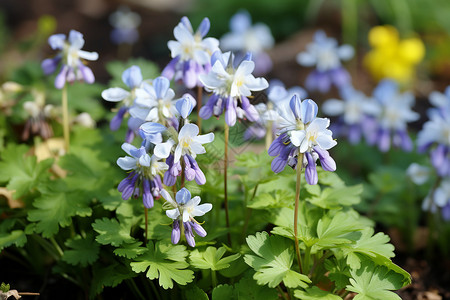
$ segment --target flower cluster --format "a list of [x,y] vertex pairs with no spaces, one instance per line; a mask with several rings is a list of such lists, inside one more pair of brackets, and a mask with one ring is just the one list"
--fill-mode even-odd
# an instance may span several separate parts
[[430,95],[430,102],[436,107],[431,109],[428,113],[430,120],[425,123],[422,130],[418,134],[417,144],[420,152],[431,148],[430,155],[432,164],[440,177],[450,177],[450,86],[446,89],[445,94],[434,92]]
[[166,210],[166,215],[173,220],[171,240],[173,244],[177,244],[180,241],[181,233],[183,231],[187,242],[191,247],[195,247],[194,232],[201,237],[205,237],[207,233],[204,229],[194,218],[198,216],[202,216],[213,208],[211,203],[199,204],[201,200],[198,195],[191,199],[191,193],[185,188],[183,188],[177,192],[175,197],[176,201],[175,202],[168,192],[164,190],[161,193],[166,201],[166,205],[171,209]]
[[208,18],[203,19],[195,34],[189,19],[184,16],[174,30],[174,35],[177,41],[169,41],[168,46],[171,51],[172,59],[162,72],[162,76],[171,79],[173,78],[177,81],[182,81],[187,88],[191,88],[201,85],[198,78],[200,74],[204,74],[208,72],[211,66],[210,61],[211,54],[218,49],[219,41],[214,38],[204,38],[210,29],[210,22]]
[[238,56],[243,57],[248,52],[252,53],[255,64],[255,74],[264,74],[270,71],[272,67],[272,62],[270,56],[264,51],[271,48],[274,46],[274,39],[268,26],[262,23],[258,23],[252,26],[251,21],[251,16],[247,11],[243,10],[235,14],[230,20],[230,27],[231,31],[223,36],[220,40],[221,49],[228,51],[233,51]]
[[308,67],[316,66],[315,70],[309,74],[306,80],[305,87],[311,91],[317,90],[323,93],[327,92],[334,85],[339,88],[343,87],[349,84],[351,80],[349,73],[341,66],[341,60],[343,61],[351,59],[354,54],[353,48],[349,45],[344,45],[338,46],[337,41],[332,38],[328,38],[323,31],[317,31],[314,36],[314,42],[307,45],[306,51],[299,53],[296,58],[298,63],[303,66]]
[[[327,151],[338,143],[332,139],[332,132],[327,129],[329,125],[329,119],[323,118],[317,118],[317,113],[318,109],[317,105],[313,100],[309,99],[301,101],[297,95],[294,95],[290,101],[288,106],[283,107],[281,115],[283,119],[279,135],[272,143],[268,151],[269,155],[273,156],[277,156],[272,162],[271,166],[273,171],[277,173],[281,172],[287,164],[294,168],[305,168],[305,177],[308,184],[313,185],[318,183],[318,177],[316,167],[316,161],[319,159],[324,170],[329,171],[335,171],[337,166]],[[299,166],[298,158],[303,158]]]
[[425,52],[425,46],[419,38],[399,39],[399,34],[396,28],[387,25],[385,26],[377,26],[371,29],[369,33],[369,42],[373,49],[364,57],[364,64],[375,79],[380,80],[386,78],[393,79],[400,83],[405,83],[411,80],[415,74],[415,66],[423,59]]
[[230,52],[223,53],[217,51],[212,54],[211,61],[212,68],[209,73],[200,75],[200,79],[206,90],[213,93],[210,97],[206,105],[201,108],[199,115],[202,119],[207,119],[214,115],[218,117],[225,111],[225,121],[230,126],[234,126],[237,118],[246,118],[252,122],[256,121],[260,118],[258,113],[247,97],[251,96],[251,91],[260,91],[268,88],[268,82],[263,78],[255,78],[252,74],[256,64],[251,60],[251,55],[247,55],[235,69],[234,63],[234,55]]
[[54,58],[45,59],[41,65],[43,70],[46,75],[54,73],[60,63],[62,64],[59,72],[55,79],[55,87],[61,89],[65,86],[66,82],[72,83],[76,80],[83,80],[90,84],[94,82],[95,78],[93,72],[89,67],[85,66],[81,59],[94,61],[98,59],[98,54],[95,52],[89,52],[81,50],[84,44],[83,36],[79,31],[71,30],[68,38],[66,41],[66,35],[62,34],[56,34],[49,37],[48,42],[53,50],[61,50]]

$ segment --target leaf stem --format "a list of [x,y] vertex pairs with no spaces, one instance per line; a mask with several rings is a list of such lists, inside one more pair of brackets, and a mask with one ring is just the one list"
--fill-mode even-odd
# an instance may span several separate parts
[[197,86],[197,125],[199,129],[199,134],[201,134],[202,122],[202,120],[199,115],[200,110],[202,106],[202,103],[203,89],[201,86]]
[[228,123],[227,125],[225,121],[224,133],[225,137],[225,141],[224,162],[224,205],[225,209],[226,225],[228,232],[227,234],[228,240],[229,245],[231,246],[231,238],[229,220],[228,200],[227,185],[227,178],[228,158],[228,153],[229,133],[229,128]]
[[211,269],[211,275],[212,285],[214,289],[217,285],[218,284],[216,271]]
[[148,208],[144,207],[145,221],[145,242],[144,247],[147,244],[148,240]]
[[49,239],[52,244],[55,248],[61,258],[64,254],[64,253],[60,246],[59,245],[56,241],[54,237],[50,237]]
[[68,104],[67,87],[66,83],[62,90],[62,100],[63,120],[63,125],[64,145],[66,153],[69,151],[70,138],[69,125]]
[[294,235],[295,249],[299,267],[300,273],[303,273],[301,258],[299,246],[298,235],[298,214],[300,195],[301,175],[303,159],[303,154],[299,154],[298,157],[296,169],[297,178],[296,179],[296,194],[295,198],[294,219]]
[[[247,232],[250,218],[252,214],[252,209],[247,207],[247,205],[248,201],[245,201],[245,210],[246,208],[245,222],[243,227],[242,240],[244,240]],[[258,183],[254,188],[252,196],[250,200],[252,202],[255,197],[258,186]]]
[[286,296],[286,294],[282,289],[280,285],[279,284],[276,288],[281,296],[283,296],[281,297],[286,300],[290,299]]
[[304,263],[303,267],[304,267],[305,274],[307,274],[309,273],[309,269],[311,253],[311,247],[307,246],[306,247],[304,257]]
[[155,285],[153,281],[154,280],[148,280],[150,281],[150,285],[152,289],[158,300],[161,300],[161,297],[158,290]]

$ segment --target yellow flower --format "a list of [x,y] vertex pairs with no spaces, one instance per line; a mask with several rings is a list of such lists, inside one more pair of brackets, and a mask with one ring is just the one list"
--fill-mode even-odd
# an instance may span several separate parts
[[388,25],[384,26],[377,26],[371,29],[369,33],[369,42],[373,49],[364,57],[364,64],[376,81],[385,78],[389,78],[395,80],[401,84],[409,82],[415,75],[415,66],[423,59],[425,52],[425,46],[419,38],[399,39],[399,34],[396,28]]

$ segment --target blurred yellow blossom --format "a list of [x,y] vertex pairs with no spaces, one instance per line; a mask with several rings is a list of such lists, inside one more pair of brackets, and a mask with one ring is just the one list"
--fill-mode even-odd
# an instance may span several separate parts
[[376,80],[380,80],[384,78],[389,78],[394,80],[401,84],[409,82],[415,76],[415,66],[423,59],[425,52],[425,48],[423,42],[418,38],[411,38],[400,40],[398,31],[395,27],[387,25],[385,26],[377,26],[371,29],[369,33],[369,42],[373,49],[365,56],[364,61],[365,66]]

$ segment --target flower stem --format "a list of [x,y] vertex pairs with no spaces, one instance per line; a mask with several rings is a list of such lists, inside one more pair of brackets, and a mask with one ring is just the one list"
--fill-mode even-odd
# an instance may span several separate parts
[[300,195],[301,175],[303,159],[303,154],[299,154],[296,169],[297,178],[296,179],[296,193],[295,200],[294,221],[294,235],[295,249],[298,262],[299,266],[300,273],[304,273],[303,272],[300,253],[298,237],[298,214]]
[[[242,232],[242,240],[244,240],[247,232],[250,218],[252,214],[252,209],[247,207],[248,202],[246,198],[245,199],[245,207],[246,211],[245,216],[245,221]],[[257,191],[258,185],[258,184],[254,188],[252,196],[250,200],[252,202],[255,197]]]
[[228,232],[227,237],[228,235],[228,242],[231,247],[231,236],[229,230],[230,229],[229,222],[228,200],[227,185],[227,178],[228,158],[228,153],[229,133],[229,126],[225,123],[224,133],[225,135],[225,139],[224,166],[224,202],[226,221],[226,225]]
[[202,106],[202,103],[203,89],[201,86],[197,86],[197,125],[199,129],[199,134],[201,134],[202,120],[199,115],[200,110]]
[[64,143],[66,154],[69,150],[70,139],[69,130],[69,125],[68,106],[67,85],[64,85],[63,89],[62,90],[62,99],[63,119],[63,125]]
[[145,206],[144,210],[145,218],[145,245],[147,244],[148,240],[148,210]]
[[181,172],[180,185],[180,189],[182,189],[185,185],[185,164],[184,157],[182,157],[180,161],[181,163]]
[[211,273],[212,285],[214,289],[217,285],[218,284],[216,272],[215,270],[211,270]]

